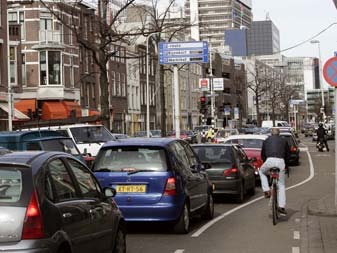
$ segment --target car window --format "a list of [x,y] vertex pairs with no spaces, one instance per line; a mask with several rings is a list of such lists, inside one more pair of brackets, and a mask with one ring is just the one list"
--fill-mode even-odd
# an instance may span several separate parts
[[248,158],[246,154],[242,148],[240,147],[236,147],[237,151],[238,151],[238,155],[240,160],[240,162],[245,162]]
[[100,198],[101,196],[101,192],[99,187],[96,181],[88,170],[87,168],[86,168],[78,162],[72,159],[67,159],[72,171],[73,171],[74,175],[78,182],[83,197],[88,198]]
[[289,147],[294,146],[295,146],[295,143],[292,137],[288,135],[282,135],[280,136],[287,140]]
[[232,163],[233,159],[232,158],[232,153],[231,146],[217,146],[213,145],[215,146],[194,146],[193,148],[198,155],[199,159],[203,162],[214,163]]
[[40,144],[37,142],[28,142],[26,145],[26,149],[29,150],[42,150]]
[[22,175],[21,171],[17,170],[2,168],[0,168],[0,203],[11,203],[18,202],[20,199],[22,191]]
[[186,168],[190,168],[191,165],[186,153],[186,152],[183,146],[180,142],[175,142],[173,145],[173,149],[174,149],[177,156],[177,158],[185,167]]
[[75,145],[75,144],[72,139],[68,138],[70,139],[57,139],[45,140],[41,141],[43,148],[43,150],[50,151],[56,151],[65,152],[74,155],[74,156],[79,155],[80,155],[80,153]]
[[[61,202],[64,201],[73,199],[78,197],[76,190],[75,185],[70,174],[69,173],[64,164],[60,159],[56,159],[47,164],[47,175],[49,174],[50,175],[50,179],[46,178],[45,183],[47,188],[47,184],[52,184],[55,190],[55,198],[53,195],[52,200]],[[51,197],[51,192],[47,192],[47,190],[51,190],[46,188],[46,195],[49,194],[49,197]]]
[[58,129],[59,130],[55,130],[63,136],[66,137],[70,137],[67,131],[68,130]]
[[131,168],[137,170],[167,171],[167,164],[165,151],[162,147],[126,146],[124,147],[113,147],[101,150],[96,160],[94,171],[104,170],[117,171],[123,171],[123,169],[127,169]]
[[241,147],[246,148],[257,148],[262,149],[263,141],[264,140],[258,139],[234,139],[227,141],[224,143],[235,144],[239,144]]

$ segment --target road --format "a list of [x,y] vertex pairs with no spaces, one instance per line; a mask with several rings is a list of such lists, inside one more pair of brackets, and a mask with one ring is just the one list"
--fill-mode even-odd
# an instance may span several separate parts
[[303,232],[303,213],[308,201],[322,197],[334,191],[334,143],[330,141],[330,152],[319,153],[310,138],[303,138],[301,143],[300,166],[292,166],[290,177],[286,179],[287,195],[287,217],[282,218],[276,226],[272,225],[268,200],[263,198],[261,189],[257,188],[256,195],[246,199],[243,204],[239,205],[227,197],[216,198],[215,211],[215,216],[213,220],[207,223],[198,219],[193,220],[191,232],[186,235],[175,235],[166,224],[134,224],[129,226],[127,240],[128,253],[190,253],[219,253],[223,252],[234,253],[295,253],[306,252],[301,249],[301,245],[306,238]]

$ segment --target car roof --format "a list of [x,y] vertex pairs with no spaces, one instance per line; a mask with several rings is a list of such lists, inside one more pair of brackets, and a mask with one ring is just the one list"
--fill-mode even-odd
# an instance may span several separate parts
[[0,164],[4,165],[9,164],[12,166],[16,164],[22,166],[31,167],[33,171],[33,173],[37,171],[40,167],[40,166],[44,161],[49,159],[52,157],[61,155],[64,157],[75,158],[71,155],[66,153],[53,151],[14,151],[16,152],[12,152],[0,155]]
[[268,138],[268,135],[260,134],[242,134],[238,135],[232,135],[225,138],[226,140],[239,139],[255,139],[264,140]]
[[129,138],[125,139],[121,139],[117,141],[110,141],[104,144],[102,147],[109,147],[128,146],[159,146],[164,147],[168,145],[168,144],[177,140],[179,140],[175,138]]
[[237,144],[193,144],[190,146],[195,147],[215,147],[224,146],[229,147]]

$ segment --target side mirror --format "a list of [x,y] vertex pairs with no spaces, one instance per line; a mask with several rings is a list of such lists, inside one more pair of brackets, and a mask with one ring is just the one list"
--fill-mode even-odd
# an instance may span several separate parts
[[116,190],[113,188],[108,187],[104,188],[104,193],[105,197],[110,198],[111,198],[115,197],[116,193]]

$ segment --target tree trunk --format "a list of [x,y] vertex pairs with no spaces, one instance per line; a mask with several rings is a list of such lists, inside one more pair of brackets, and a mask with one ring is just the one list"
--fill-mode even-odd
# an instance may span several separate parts
[[164,77],[164,66],[162,65],[160,65],[159,79],[160,91],[161,110],[161,132],[162,136],[166,136],[166,103],[165,96]]
[[101,92],[100,96],[101,106],[101,118],[102,122],[105,127],[110,128],[110,118],[109,99],[109,94],[108,85],[109,87],[107,75],[106,63],[103,63],[99,65],[100,71],[100,88]]
[[257,94],[256,94],[255,98],[256,106],[257,126],[260,127],[261,127],[261,120],[259,108],[259,100]]

